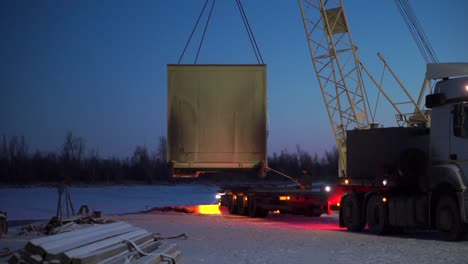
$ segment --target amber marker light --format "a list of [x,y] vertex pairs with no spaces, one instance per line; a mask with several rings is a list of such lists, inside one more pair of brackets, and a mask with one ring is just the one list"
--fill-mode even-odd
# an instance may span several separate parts
[[382,200],[382,202],[386,203],[387,202],[387,198],[385,197],[383,197]]
[[349,180],[347,179],[346,178],[344,182],[347,186],[349,184]]

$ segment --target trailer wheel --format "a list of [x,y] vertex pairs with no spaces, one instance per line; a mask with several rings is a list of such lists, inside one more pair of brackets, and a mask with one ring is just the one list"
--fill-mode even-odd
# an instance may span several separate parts
[[437,204],[436,211],[436,226],[442,239],[448,241],[457,241],[462,239],[466,231],[465,227],[461,221],[460,211],[458,205],[456,201],[453,197],[446,195],[442,195],[439,200]]
[[259,207],[257,207],[257,217],[263,218],[268,216],[269,211],[266,209]]
[[237,214],[237,199],[233,199],[235,198],[232,196],[230,196],[228,202],[228,209],[230,214]]
[[253,197],[249,197],[248,206],[248,213],[249,217],[256,217],[256,203],[254,198]]
[[268,214],[268,210],[262,208],[257,206],[254,198],[250,198],[249,201],[248,211],[248,215],[251,217],[266,217]]
[[357,193],[349,193],[343,197],[341,201],[340,214],[340,220],[343,224],[349,231],[358,232],[364,228],[365,222],[362,216],[362,208],[360,200]]
[[239,215],[248,215],[248,211],[247,208],[244,207],[244,200],[243,202],[244,197],[238,197],[237,202],[237,211]]
[[320,207],[314,206],[310,206],[306,208],[305,208],[304,212],[304,216],[311,217],[320,217],[322,215],[322,211]]
[[388,231],[387,216],[388,214],[385,205],[381,200],[380,196],[374,194],[368,201],[366,211],[366,218],[369,231],[371,233],[379,235],[384,234]]

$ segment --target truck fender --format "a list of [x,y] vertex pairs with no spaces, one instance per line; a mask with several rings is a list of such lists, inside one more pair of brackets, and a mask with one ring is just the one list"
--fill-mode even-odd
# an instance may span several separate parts
[[463,177],[463,172],[457,164],[453,163],[448,163],[444,164],[433,165],[429,171],[428,175],[429,189],[433,191],[437,190],[439,186],[450,186],[453,190],[458,191],[464,191],[466,188],[466,183]]

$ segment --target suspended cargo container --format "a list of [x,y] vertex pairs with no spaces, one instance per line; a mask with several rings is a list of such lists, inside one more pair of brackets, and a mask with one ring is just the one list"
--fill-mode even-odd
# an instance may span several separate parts
[[169,164],[173,177],[195,177],[204,172],[217,172],[226,170],[239,172],[248,171],[257,171],[261,176],[265,176],[265,168],[267,164],[267,108],[266,65],[168,65],[168,146],[167,151]]

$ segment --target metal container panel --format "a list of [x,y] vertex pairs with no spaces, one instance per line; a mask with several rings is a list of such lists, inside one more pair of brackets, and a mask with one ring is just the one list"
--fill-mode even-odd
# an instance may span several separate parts
[[168,65],[168,159],[176,174],[185,175],[195,174],[201,171],[215,171],[219,169],[256,169],[260,166],[265,166],[267,161],[267,104],[266,65]]
[[429,158],[429,129],[423,128],[389,127],[391,128],[381,128],[357,130],[351,130],[347,131],[347,177],[353,179],[377,179],[381,178],[386,174],[394,172],[401,156],[403,152],[409,149],[417,149],[425,153]]

